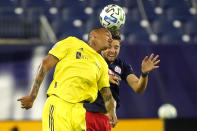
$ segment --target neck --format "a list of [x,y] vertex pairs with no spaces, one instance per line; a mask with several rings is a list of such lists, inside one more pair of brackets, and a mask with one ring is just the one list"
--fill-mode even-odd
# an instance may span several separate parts
[[108,62],[110,65],[113,64],[114,61],[108,61]]
[[111,64],[109,65],[113,64],[114,61],[110,61],[106,58],[103,57],[103,54],[101,54],[102,56],[108,64]]

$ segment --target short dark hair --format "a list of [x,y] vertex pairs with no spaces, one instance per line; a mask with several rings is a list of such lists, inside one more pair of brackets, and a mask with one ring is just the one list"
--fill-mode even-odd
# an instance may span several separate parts
[[119,32],[117,31],[111,31],[112,38],[115,40],[117,40],[121,41],[121,37]]

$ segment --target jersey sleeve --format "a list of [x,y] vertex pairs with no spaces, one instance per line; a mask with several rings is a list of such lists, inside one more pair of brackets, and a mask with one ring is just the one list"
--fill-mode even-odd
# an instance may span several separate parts
[[103,68],[100,69],[102,69],[102,73],[98,82],[98,87],[99,91],[104,87],[110,87],[109,79],[108,70],[108,66],[105,62],[105,64],[103,64]]
[[126,80],[127,76],[131,74],[135,74],[134,73],[133,69],[131,65],[126,63],[123,63],[123,68],[124,70],[122,76],[123,80]]
[[71,47],[72,43],[72,41],[73,41],[71,37],[69,37],[65,39],[56,43],[49,52],[49,54],[50,54],[56,57],[60,60],[64,57],[65,57]]

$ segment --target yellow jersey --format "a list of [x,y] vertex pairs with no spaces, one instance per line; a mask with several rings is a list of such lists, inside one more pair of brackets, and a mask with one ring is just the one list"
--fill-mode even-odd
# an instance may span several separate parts
[[55,68],[53,79],[47,92],[49,96],[54,94],[55,95],[64,100],[68,102],[75,103],[85,101],[93,102],[97,98],[97,94],[98,90],[100,90],[104,87],[109,87],[110,85],[109,83],[108,66],[103,57],[88,45],[88,44],[81,40],[75,37],[69,37],[63,40],[62,40],[55,44],[55,46],[48,53],[58,58],[59,60]]

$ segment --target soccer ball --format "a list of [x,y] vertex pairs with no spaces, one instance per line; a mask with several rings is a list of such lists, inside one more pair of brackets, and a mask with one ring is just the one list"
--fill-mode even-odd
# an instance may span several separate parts
[[164,119],[170,119],[178,117],[177,116],[177,111],[175,107],[173,105],[169,104],[164,104],[160,106],[158,112],[158,114],[159,118]]
[[107,28],[112,31],[114,31],[118,30],[124,25],[126,17],[125,19],[125,13],[123,9],[119,6],[114,4],[110,4],[110,5],[105,6],[101,12],[100,15],[100,22],[103,27]]

